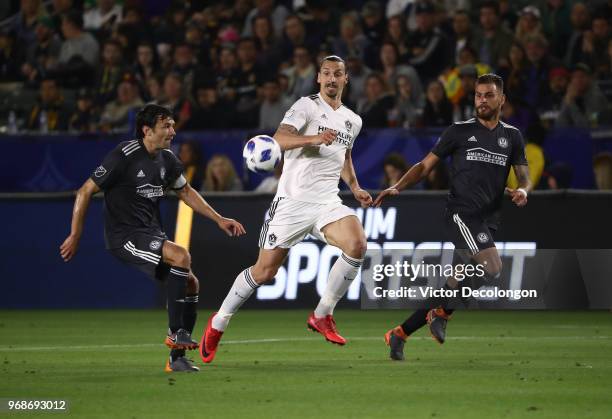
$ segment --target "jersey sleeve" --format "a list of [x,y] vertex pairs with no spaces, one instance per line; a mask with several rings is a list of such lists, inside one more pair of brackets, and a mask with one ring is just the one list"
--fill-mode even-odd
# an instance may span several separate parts
[[91,178],[100,189],[105,190],[113,186],[117,181],[122,173],[126,157],[120,148],[116,148],[105,157],[102,162],[94,171],[91,176]]
[[520,131],[517,130],[514,136],[514,143],[512,149],[511,161],[511,165],[515,166],[518,165],[526,165],[528,164],[525,151],[525,145],[523,137]]
[[349,144],[348,149],[352,149],[356,140],[356,139],[360,132],[362,128],[362,124],[363,124],[361,117],[357,116],[356,122],[356,126],[354,132],[350,145]]
[[292,106],[285,114],[281,124],[284,124],[292,126],[296,128],[298,132],[303,128],[310,119],[311,100],[306,97],[302,97],[292,105]]
[[439,157],[439,158],[443,159],[450,155],[454,150],[456,146],[456,142],[455,137],[453,134],[454,130],[452,126],[446,129],[442,134],[432,149],[432,153]]
[[166,176],[167,176],[168,187],[174,190],[178,190],[183,188],[188,183],[184,175],[184,167],[182,163],[178,158],[172,151],[168,150],[164,150],[167,154],[167,159],[168,165],[167,172]]

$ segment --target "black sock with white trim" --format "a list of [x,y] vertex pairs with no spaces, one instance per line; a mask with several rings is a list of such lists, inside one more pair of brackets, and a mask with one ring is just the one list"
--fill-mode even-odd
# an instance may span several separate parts
[[182,328],[185,328],[184,321],[184,311],[187,281],[189,273],[189,269],[172,266],[170,269],[167,279],[167,307],[170,332],[173,333]]

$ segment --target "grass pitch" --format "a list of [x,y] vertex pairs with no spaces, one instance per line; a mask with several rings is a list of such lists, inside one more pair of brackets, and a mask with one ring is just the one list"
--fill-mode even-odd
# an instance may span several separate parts
[[[0,311],[0,398],[23,399],[68,399],[69,413],[0,413],[4,416],[71,417],[181,418],[248,417],[259,418],[354,417],[377,418],[407,417],[414,418],[609,418],[612,413],[612,313],[600,312],[457,312],[448,327],[449,340],[440,347],[423,329],[406,343],[406,362],[392,362],[383,341],[384,331],[400,322],[406,313],[395,311],[337,311],[336,317],[341,333],[350,340],[346,347],[333,346],[305,329],[308,311],[242,311],[235,317],[213,364],[204,366],[193,351],[201,370],[198,374],[167,374],[163,372],[167,351],[161,344],[164,337],[165,312],[159,311]],[[197,326],[198,336],[209,312],[202,312]]]

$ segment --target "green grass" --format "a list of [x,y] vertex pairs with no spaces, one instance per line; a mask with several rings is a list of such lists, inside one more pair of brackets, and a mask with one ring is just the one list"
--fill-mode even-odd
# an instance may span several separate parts
[[[198,374],[168,375],[162,371],[167,352],[162,345],[165,317],[162,311],[0,311],[0,398],[68,399],[71,417],[181,418],[238,417],[273,418],[310,417],[511,418],[609,418],[612,412],[612,314],[603,312],[457,312],[449,326],[449,341],[440,347],[422,329],[406,345],[407,362],[391,362],[381,337],[386,330],[399,322],[405,313],[397,311],[337,311],[336,316],[340,331],[350,340],[346,347],[333,346],[305,330],[306,311],[244,311],[235,316],[213,364],[203,366],[194,352],[201,370]],[[63,414],[39,413],[38,417],[59,417]],[[26,417],[30,414],[0,414],[4,416]],[[266,339],[279,339],[274,342],[248,342]],[[204,324],[207,313],[203,313],[198,326]]]

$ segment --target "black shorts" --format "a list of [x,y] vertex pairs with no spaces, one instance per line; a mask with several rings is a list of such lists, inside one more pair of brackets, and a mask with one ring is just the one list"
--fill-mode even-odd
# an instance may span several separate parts
[[162,251],[164,242],[168,239],[166,235],[162,233],[149,233],[137,232],[126,236],[123,247],[112,249],[108,249],[112,254],[127,265],[132,266],[147,274],[150,278],[161,280],[165,278],[169,272],[170,266],[162,261]]
[[468,249],[472,256],[487,248],[495,247],[494,236],[496,228],[490,225],[483,218],[472,216],[466,216],[455,213],[451,213],[447,215],[447,226],[448,234],[456,249]]

